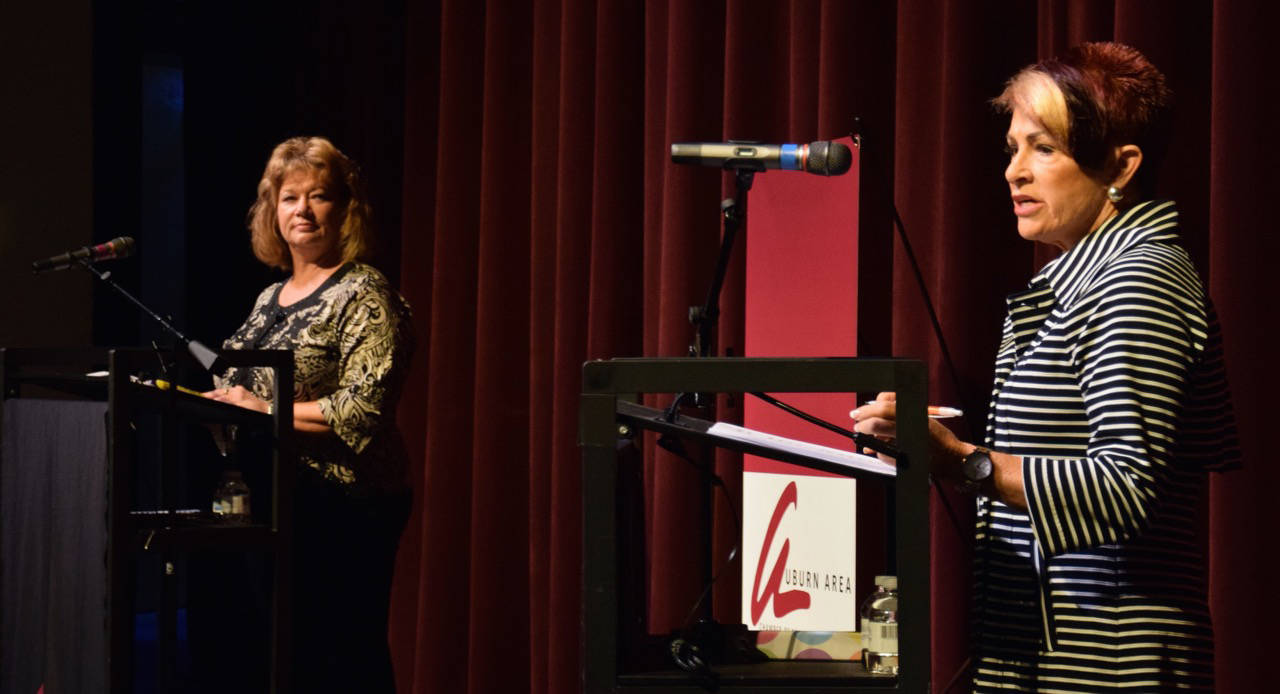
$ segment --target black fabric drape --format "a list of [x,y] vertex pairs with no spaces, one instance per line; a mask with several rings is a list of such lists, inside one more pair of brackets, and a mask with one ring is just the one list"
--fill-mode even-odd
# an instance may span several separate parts
[[107,636],[106,632],[107,458],[106,403],[15,398],[4,402],[0,446],[0,580],[0,691],[10,694],[33,692],[43,685],[46,691],[94,692],[107,690]]

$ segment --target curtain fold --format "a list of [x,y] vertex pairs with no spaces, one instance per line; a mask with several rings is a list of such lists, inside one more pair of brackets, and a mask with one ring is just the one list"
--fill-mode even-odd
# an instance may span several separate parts
[[1280,602],[1271,586],[1280,567],[1269,530],[1276,526],[1272,493],[1280,482],[1280,471],[1269,462],[1271,409],[1267,404],[1278,388],[1270,330],[1275,314],[1269,304],[1271,263],[1280,251],[1280,240],[1269,212],[1267,193],[1280,187],[1280,173],[1259,134],[1271,132],[1280,120],[1280,110],[1267,87],[1280,64],[1269,29],[1280,23],[1280,8],[1271,3],[1236,3],[1220,0],[1212,6],[1211,93],[1188,95],[1209,105],[1211,128],[1187,133],[1186,146],[1210,147],[1205,188],[1209,195],[1209,287],[1221,317],[1229,372],[1245,458],[1245,470],[1211,479],[1210,605],[1215,625],[1215,662],[1220,692],[1266,691],[1273,679],[1263,664],[1270,662],[1276,643],[1268,628],[1280,615]]
[[[527,477],[529,488],[527,519],[529,542],[526,558],[529,581],[528,603],[529,623],[526,637],[530,651],[528,674],[531,694],[552,692],[548,685],[551,670],[547,636],[551,631],[553,617],[548,603],[554,579],[546,561],[557,528],[552,518],[552,486],[551,482],[553,425],[552,395],[556,379],[554,366],[555,290],[555,178],[532,174],[529,181],[529,225],[528,358],[522,359],[520,353],[506,357],[517,364],[524,363],[528,369],[529,453]],[[559,143],[559,71],[553,68],[558,62],[560,35],[560,3],[545,1],[533,3],[532,31],[530,141],[534,171],[543,171],[556,160]],[[521,475],[520,461],[511,461],[508,474]],[[519,437],[523,432],[513,431],[511,436]],[[511,301],[522,301],[518,294]],[[511,669],[519,671],[518,662]]]
[[[1280,12],[1261,2],[1216,2],[1170,7],[1144,2],[899,0],[895,3],[794,0],[787,2],[643,0],[444,0],[411,7],[407,17],[402,282],[420,340],[400,417],[414,458],[415,512],[399,555],[391,635],[401,692],[578,692],[580,667],[581,469],[576,439],[581,366],[589,358],[686,355],[693,337],[687,310],[705,301],[720,242],[719,202],[733,193],[733,178],[716,170],[670,164],[671,142],[737,139],[804,142],[860,132],[869,204],[885,210],[880,223],[861,229],[864,354],[890,353],[927,362],[932,396],[971,412],[961,438],[980,437],[1005,299],[1056,253],[1021,241],[1009,211],[1002,150],[1006,122],[987,103],[1019,68],[1086,39],[1131,41],[1167,73],[1179,98],[1174,143],[1159,183],[1164,194],[1179,200],[1188,247],[1206,276],[1222,316],[1247,462],[1246,470],[1213,478],[1210,538],[1211,601],[1217,628],[1219,692],[1259,692],[1269,640],[1255,638],[1276,615],[1278,600],[1265,591],[1274,559],[1263,531],[1275,523],[1265,509],[1277,474],[1261,461],[1266,399],[1276,381],[1267,368],[1264,258],[1279,244],[1259,197],[1277,182],[1265,135],[1280,113],[1264,98],[1278,60],[1266,37]],[[704,536],[710,536],[714,570],[737,543],[731,510],[717,492],[710,529],[700,510],[707,501],[696,470],[647,440],[643,460],[645,618],[654,633],[682,628],[703,589]],[[940,692],[967,658],[970,511],[964,498],[932,498],[933,681]],[[743,262],[749,231],[737,240],[721,300],[717,352],[743,353]],[[946,365],[902,245],[889,222],[895,202],[937,311],[956,371]],[[736,562],[712,590],[712,612],[720,621],[738,621],[740,567]],[[715,469],[735,496],[741,489],[737,458],[720,452]],[[718,416],[740,417],[740,400],[721,396]],[[665,406],[671,396],[650,396],[647,403]]]
[[[432,263],[428,271],[417,258],[404,257],[402,277],[410,301],[416,300],[419,284],[429,285],[429,302],[411,304],[417,315],[425,314],[429,321],[429,342],[418,346],[414,369],[427,378],[410,382],[426,391],[428,408],[416,418],[408,411],[401,418],[409,432],[426,430],[422,448],[422,488],[416,491],[421,548],[417,570],[419,595],[410,643],[430,645],[413,649],[407,661],[399,644],[398,682],[408,678],[414,687],[424,683],[443,691],[466,692],[473,673],[458,664],[469,662],[469,602],[489,598],[472,592],[470,559],[472,543],[470,523],[473,467],[472,438],[475,397],[478,226],[480,219],[481,158],[475,155],[475,145],[483,135],[484,73],[474,72],[485,65],[485,6],[463,0],[444,0],[440,5],[437,66],[439,90],[435,151],[435,198]],[[415,116],[406,117],[406,129],[413,129]],[[413,191],[406,191],[405,200],[414,201]],[[410,65],[407,75],[421,74]]]
[[[469,626],[466,662],[484,662],[499,653],[515,662],[529,662],[531,642],[510,635],[528,633],[529,604],[527,551],[493,551],[502,547],[527,548],[531,539],[526,525],[512,520],[528,516],[530,478],[513,470],[512,461],[528,461],[529,385],[527,360],[510,358],[513,346],[524,346],[529,336],[529,304],[524,300],[530,285],[529,187],[532,174],[530,139],[531,90],[530,59],[532,44],[527,28],[533,17],[529,5],[517,4],[485,14],[483,45],[483,109],[479,118],[481,137],[464,145],[480,162],[479,225],[468,234],[476,236],[476,298],[472,424],[468,579],[471,598],[466,622]],[[490,692],[505,688],[528,689],[528,673],[489,667],[471,671],[467,691]],[[465,470],[468,466],[464,458],[451,463]]]
[[585,0],[566,0],[561,9],[558,159],[553,167],[550,162],[542,171],[556,175],[555,266],[538,271],[554,271],[555,281],[552,411],[552,451],[550,475],[551,531],[547,562],[552,583],[547,602],[551,619],[547,633],[548,691],[572,691],[577,680],[578,659],[576,645],[579,641],[577,620],[565,618],[578,612],[580,603],[581,525],[580,463],[576,445],[577,404],[581,365],[585,359],[591,239],[595,231],[591,228],[595,47],[595,3]]
[[[655,109],[645,113],[665,126],[658,140],[646,142],[646,187],[656,185],[660,205],[645,210],[646,278],[655,282],[645,286],[645,356],[687,356],[693,333],[688,318],[688,307],[705,303],[719,244],[719,205],[722,194],[722,177],[710,170],[670,165],[669,146],[671,142],[719,139],[724,88],[724,4],[720,2],[690,3],[648,3],[645,12],[658,15],[648,24],[658,30],[646,39],[646,53],[664,53],[663,73],[646,76],[647,100]],[[681,459],[657,449],[649,435],[645,449],[647,552],[649,583],[649,626],[656,632],[668,632],[682,625],[697,600],[701,586],[693,578],[702,568],[704,527],[699,510],[704,502],[697,471]],[[667,405],[672,396],[649,397],[650,404]],[[726,297],[732,297],[732,289],[726,286]]]

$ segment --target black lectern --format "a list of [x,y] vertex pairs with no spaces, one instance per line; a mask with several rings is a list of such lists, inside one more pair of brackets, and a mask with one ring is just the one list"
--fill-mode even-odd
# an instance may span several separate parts
[[[919,360],[698,358],[694,359],[620,359],[587,363],[583,370],[583,390],[580,403],[580,439],[583,455],[583,607],[582,644],[585,692],[701,692],[706,690],[684,671],[650,669],[623,645],[644,641],[629,631],[642,626],[619,608],[625,601],[635,605],[635,596],[620,594],[620,526],[617,500],[623,496],[616,458],[620,424],[646,427],[644,416],[632,404],[641,393],[848,392],[897,391],[899,407],[899,446],[903,455],[890,491],[895,500],[894,553],[903,603],[900,615],[900,674],[896,677],[870,676],[859,663],[823,661],[776,661],[716,666],[717,691],[777,693],[859,692],[928,692],[930,684],[930,621],[926,370]],[[786,461],[820,468],[821,463],[794,456]],[[712,441],[716,446],[735,447],[730,441]],[[757,455],[769,452],[754,448]]]
[[[221,355],[228,366],[271,368],[275,373],[277,410],[269,416],[135,378],[163,366],[166,378],[182,385],[181,355],[147,350],[49,350],[0,348],[0,454],[3,561],[0,589],[3,611],[0,646],[4,661],[0,692],[33,692],[43,684],[47,691],[133,691],[135,671],[135,604],[144,597],[156,610],[155,668],[158,691],[174,689],[178,602],[189,591],[180,574],[187,553],[249,550],[264,555],[270,567],[270,690],[283,693],[289,689],[292,487],[292,355],[281,351],[226,352]],[[189,499],[182,492],[189,465],[182,446],[183,431],[209,437],[206,427],[235,428],[240,437],[256,436],[268,454],[241,463],[263,483],[255,490],[252,521],[231,524],[211,513],[206,499]]]

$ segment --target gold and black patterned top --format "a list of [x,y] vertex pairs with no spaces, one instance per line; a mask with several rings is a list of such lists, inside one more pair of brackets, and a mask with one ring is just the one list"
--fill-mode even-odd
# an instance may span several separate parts
[[[298,435],[297,446],[300,462],[320,472],[325,478],[345,485],[349,492],[361,496],[404,489],[406,458],[403,442],[395,424],[395,413],[413,348],[409,307],[379,271],[362,263],[346,263],[308,296],[283,308],[278,301],[284,281],[268,286],[258,297],[248,319],[223,344],[224,349],[288,349],[294,353],[294,401],[317,401],[326,422],[336,435]],[[273,372],[268,369],[232,369],[216,380],[218,387],[242,385],[264,400],[271,400]]]

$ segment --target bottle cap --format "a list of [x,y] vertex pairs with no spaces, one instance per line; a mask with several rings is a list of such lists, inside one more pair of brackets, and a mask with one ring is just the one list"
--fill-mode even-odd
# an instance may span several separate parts
[[878,586],[882,586],[889,590],[897,590],[897,580],[896,576],[875,576],[875,584]]

